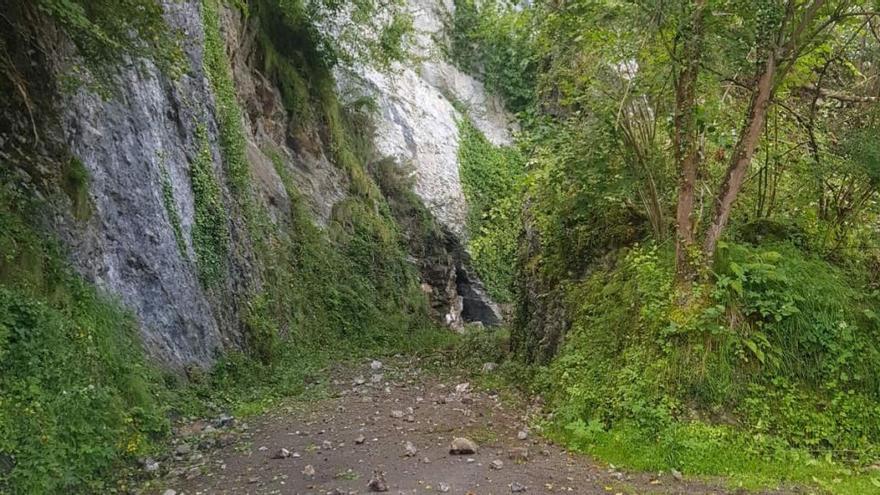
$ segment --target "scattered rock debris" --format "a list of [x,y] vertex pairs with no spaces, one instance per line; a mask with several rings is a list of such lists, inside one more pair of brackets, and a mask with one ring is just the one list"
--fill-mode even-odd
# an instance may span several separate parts
[[385,478],[385,473],[379,470],[374,470],[373,475],[368,484],[368,487],[371,492],[386,492],[389,490]]
[[[589,495],[635,493],[698,495],[731,493],[720,484],[684,480],[676,470],[670,473],[678,482],[665,484],[657,474],[629,474],[597,466],[588,459],[555,447],[528,430],[532,405],[501,402],[497,391],[486,392],[459,378],[442,380],[422,371],[418,361],[397,357],[385,364],[373,359],[353,369],[341,364],[325,371],[336,392],[316,401],[291,400],[252,420],[251,427],[227,414],[211,421],[193,421],[175,428],[175,438],[167,455],[142,460],[145,484],[144,495],[198,495],[213,494],[292,495],[296,494],[351,495],[368,493],[425,494],[435,493],[472,494],[534,493],[539,494],[573,493]],[[365,377],[382,372],[382,383],[373,383]],[[530,448],[543,455],[530,458]],[[492,366],[484,366],[484,373],[496,369]]]

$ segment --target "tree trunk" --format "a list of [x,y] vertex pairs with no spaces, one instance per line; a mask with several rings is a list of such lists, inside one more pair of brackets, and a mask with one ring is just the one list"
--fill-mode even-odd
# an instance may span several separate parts
[[697,0],[691,23],[691,32],[686,40],[682,54],[684,66],[679,73],[675,84],[676,97],[675,106],[673,143],[675,160],[679,171],[679,193],[676,214],[676,278],[681,283],[692,281],[697,277],[697,266],[694,257],[695,234],[694,201],[698,169],[700,161],[697,143],[698,137],[695,120],[696,96],[696,86],[699,70],[702,47],[705,0]]
[[744,126],[731,158],[727,171],[716,198],[713,219],[705,235],[703,250],[705,266],[710,266],[719,240],[728,222],[732,208],[740,191],[761,136],[766,120],[768,108],[772,97],[777,66],[777,53],[771,52],[766,63],[764,70],[759,77],[756,90],[752,97]]

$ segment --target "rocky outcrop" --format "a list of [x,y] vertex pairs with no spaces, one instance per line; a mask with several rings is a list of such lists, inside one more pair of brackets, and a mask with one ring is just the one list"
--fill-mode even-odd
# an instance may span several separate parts
[[467,209],[458,169],[458,119],[467,118],[495,145],[509,145],[515,121],[504,109],[499,97],[487,92],[482,83],[445,60],[446,26],[455,8],[451,0],[407,0],[406,8],[413,21],[413,34],[410,47],[411,62],[392,64],[390,68],[382,68],[374,64],[357,63],[339,68],[337,77],[342,95],[352,99],[367,96],[375,100],[378,108],[375,137],[376,150],[384,157],[393,157],[399,164],[412,166],[415,191],[444,226],[464,241]]
[[[5,104],[0,119],[0,157],[22,170],[55,208],[45,216],[68,249],[76,270],[133,311],[140,323],[141,336],[149,353],[169,368],[208,367],[223,349],[245,346],[243,321],[249,298],[262,284],[249,231],[223,161],[217,96],[205,68],[206,47],[201,1],[164,0],[167,24],[183,33],[184,73],[171,79],[148,60],[130,60],[114,69],[112,95],[100,95],[85,85],[62,91],[61,83],[77,64],[71,42],[51,22],[31,23],[22,32],[10,33],[4,41],[14,64],[26,68],[21,74],[39,100],[34,109]],[[500,315],[470,270],[463,248],[465,205],[458,176],[456,110],[450,95],[474,108],[472,117],[491,138],[503,142],[509,139],[500,107],[482,91],[481,85],[443,62],[424,62],[420,68],[382,72],[369,67],[349,68],[343,87],[374,93],[380,103],[375,145],[381,154],[413,166],[416,192],[443,228],[434,250],[413,254],[439,318],[454,327],[472,319],[497,324]],[[328,157],[317,129],[305,138],[291,138],[290,119],[279,90],[259,69],[258,26],[232,7],[221,7],[219,21],[243,122],[245,154],[256,200],[265,206],[274,225],[283,223],[292,203],[278,170],[291,177],[317,224],[327,226],[336,205],[349,196],[349,176]],[[220,283],[209,287],[202,283],[193,239],[198,210],[193,184],[193,164],[207,156],[209,174],[217,181],[230,246]],[[76,216],[69,201],[36,183],[58,174],[59,156],[69,156],[89,176],[83,192],[89,213]],[[412,6],[432,13],[424,19],[439,31],[439,16],[429,2],[418,0]],[[27,141],[32,127],[36,137],[23,146],[17,141]],[[44,159],[24,160],[25,155],[40,155]]]
[[503,318],[498,306],[493,302],[472,269],[464,247],[467,243],[466,223],[468,208],[459,174],[458,154],[459,144],[459,120],[466,117],[496,146],[510,145],[516,122],[505,110],[499,97],[488,92],[479,80],[463,72],[446,60],[447,25],[454,11],[454,3],[448,0],[407,0],[405,7],[413,21],[413,32],[410,46],[410,61],[382,67],[376,63],[355,63],[337,68],[337,78],[340,94],[352,100],[367,96],[377,103],[374,143],[379,156],[392,159],[412,174],[412,188],[448,233],[453,236],[450,252],[456,252],[453,290],[432,276],[432,292],[456,295],[438,299],[446,302],[445,320],[456,328],[463,322],[478,321],[488,325],[499,324]]
[[523,230],[520,237],[518,257],[516,313],[511,328],[510,348],[521,358],[530,363],[546,364],[555,356],[561,345],[564,337],[571,325],[571,318],[566,302],[565,286],[553,280],[547,280],[536,261],[541,255],[540,236],[530,210],[530,202],[527,201],[523,209]]
[[[148,62],[118,71],[118,93],[107,99],[85,89],[60,97],[58,103],[62,118],[61,130],[72,154],[81,160],[89,175],[89,194],[95,210],[87,222],[58,225],[59,230],[65,232],[76,265],[88,278],[107,291],[118,296],[123,303],[134,311],[142,323],[142,336],[150,352],[169,364],[188,363],[207,364],[221,348],[225,336],[220,332],[224,319],[230,322],[235,320],[235,305],[221,305],[203,291],[194,268],[191,237],[194,215],[194,201],[188,170],[198,147],[195,132],[196,124],[206,122],[211,142],[217,140],[211,101],[204,96],[212,93],[201,67],[203,38],[198,4],[167,2],[168,21],[190,34],[184,47],[192,71],[173,84]],[[171,198],[181,220],[187,252],[180,252],[163,199],[163,170],[173,193]],[[219,158],[215,145],[212,160],[219,172]],[[225,315],[213,308],[232,307]]]

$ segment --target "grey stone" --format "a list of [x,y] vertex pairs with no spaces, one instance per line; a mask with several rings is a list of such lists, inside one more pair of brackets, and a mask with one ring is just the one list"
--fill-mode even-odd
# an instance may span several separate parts
[[450,454],[457,455],[471,455],[477,453],[478,449],[478,445],[473,441],[467,438],[461,437],[457,437],[453,439],[450,448]]

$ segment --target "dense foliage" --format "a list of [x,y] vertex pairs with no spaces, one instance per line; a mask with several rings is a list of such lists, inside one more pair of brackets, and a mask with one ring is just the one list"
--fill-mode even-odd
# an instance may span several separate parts
[[[536,386],[549,397],[556,434],[580,448],[643,469],[674,469],[703,474],[742,474],[748,484],[792,478],[850,494],[873,490],[880,480],[847,476],[845,469],[817,465],[811,455],[868,465],[878,459],[880,398],[875,377],[880,371],[876,314],[878,183],[874,180],[877,106],[877,15],[872,2],[780,1],[750,2],[683,1],[679,2],[541,1],[528,5],[458,1],[450,53],[458,64],[476,71],[519,114],[523,129],[517,145],[526,157],[526,176],[514,202],[523,207],[522,224],[507,226],[507,236],[520,235],[517,303],[530,311],[512,332],[513,341],[537,343],[534,328],[568,328],[558,355],[538,376]],[[566,314],[539,310],[561,293]],[[848,481],[836,486],[827,482],[842,475]]]
[[524,159],[515,147],[498,147],[489,142],[467,118],[463,117],[459,125],[460,145],[458,155],[460,175],[468,205],[467,229],[469,238],[468,248],[479,276],[495,299],[501,302],[511,302],[515,267],[510,261],[516,257],[518,236],[517,227],[520,223],[521,205],[519,201],[523,187]]
[[[504,363],[500,369],[544,395],[550,418],[546,431],[573,446],[632,468],[730,475],[733,482],[752,487],[792,480],[840,493],[870,493],[880,486],[876,473],[863,468],[880,458],[880,323],[878,319],[880,151],[878,5],[869,1],[583,0],[518,2],[454,0],[448,55],[453,63],[482,79],[521,118],[516,147],[494,147],[466,117],[460,123],[460,171],[469,206],[468,247],[477,271],[497,300],[526,307],[510,338],[536,345],[545,335],[522,337],[523,329],[567,328],[550,363]],[[413,20],[398,11],[399,2],[317,0],[237,0],[231,3],[256,32],[255,65],[279,89],[288,121],[287,142],[328,156],[346,178],[350,195],[336,204],[325,230],[316,227],[296,187],[285,149],[266,149],[290,201],[288,210],[274,216],[253,188],[243,119],[221,23],[222,0],[199,1],[205,39],[204,70],[210,84],[215,121],[195,121],[190,176],[196,217],[187,240],[166,167],[161,162],[162,203],[182,257],[194,266],[211,297],[241,304],[242,341],[205,374],[193,371],[185,387],[149,367],[139,346],[134,318],[76,274],[34,212],[66,204],[76,222],[92,215],[85,164],[73,157],[59,159],[55,189],[21,179],[29,169],[0,168],[0,491],[42,493],[103,491],[117,467],[150,452],[169,430],[169,414],[257,410],[278,397],[300,392],[330,356],[411,348],[439,339],[428,322],[429,309],[408,254],[427,251],[443,237],[394,164],[373,162],[368,100],[344,105],[336,97],[333,70],[338,59],[371,59],[386,65],[402,60]],[[52,23],[70,38],[78,53],[68,72],[76,82],[111,91],[119,64],[150,59],[173,81],[185,65],[160,3],[149,0],[39,0],[7,17]],[[33,97],[4,45],[0,45],[1,80],[31,112]],[[257,282],[233,295],[225,282],[243,259]],[[501,332],[473,336],[473,346],[500,361]]]
[[4,255],[0,261],[0,429],[0,489],[28,493],[53,493],[65,487],[80,487],[88,492],[97,490],[120,462],[144,450],[148,444],[168,432],[168,425],[157,395],[163,389],[160,377],[145,363],[133,318],[116,303],[84,282],[65,263],[56,244],[36,231],[38,204],[29,191],[17,189],[6,175],[0,185],[0,249]]

